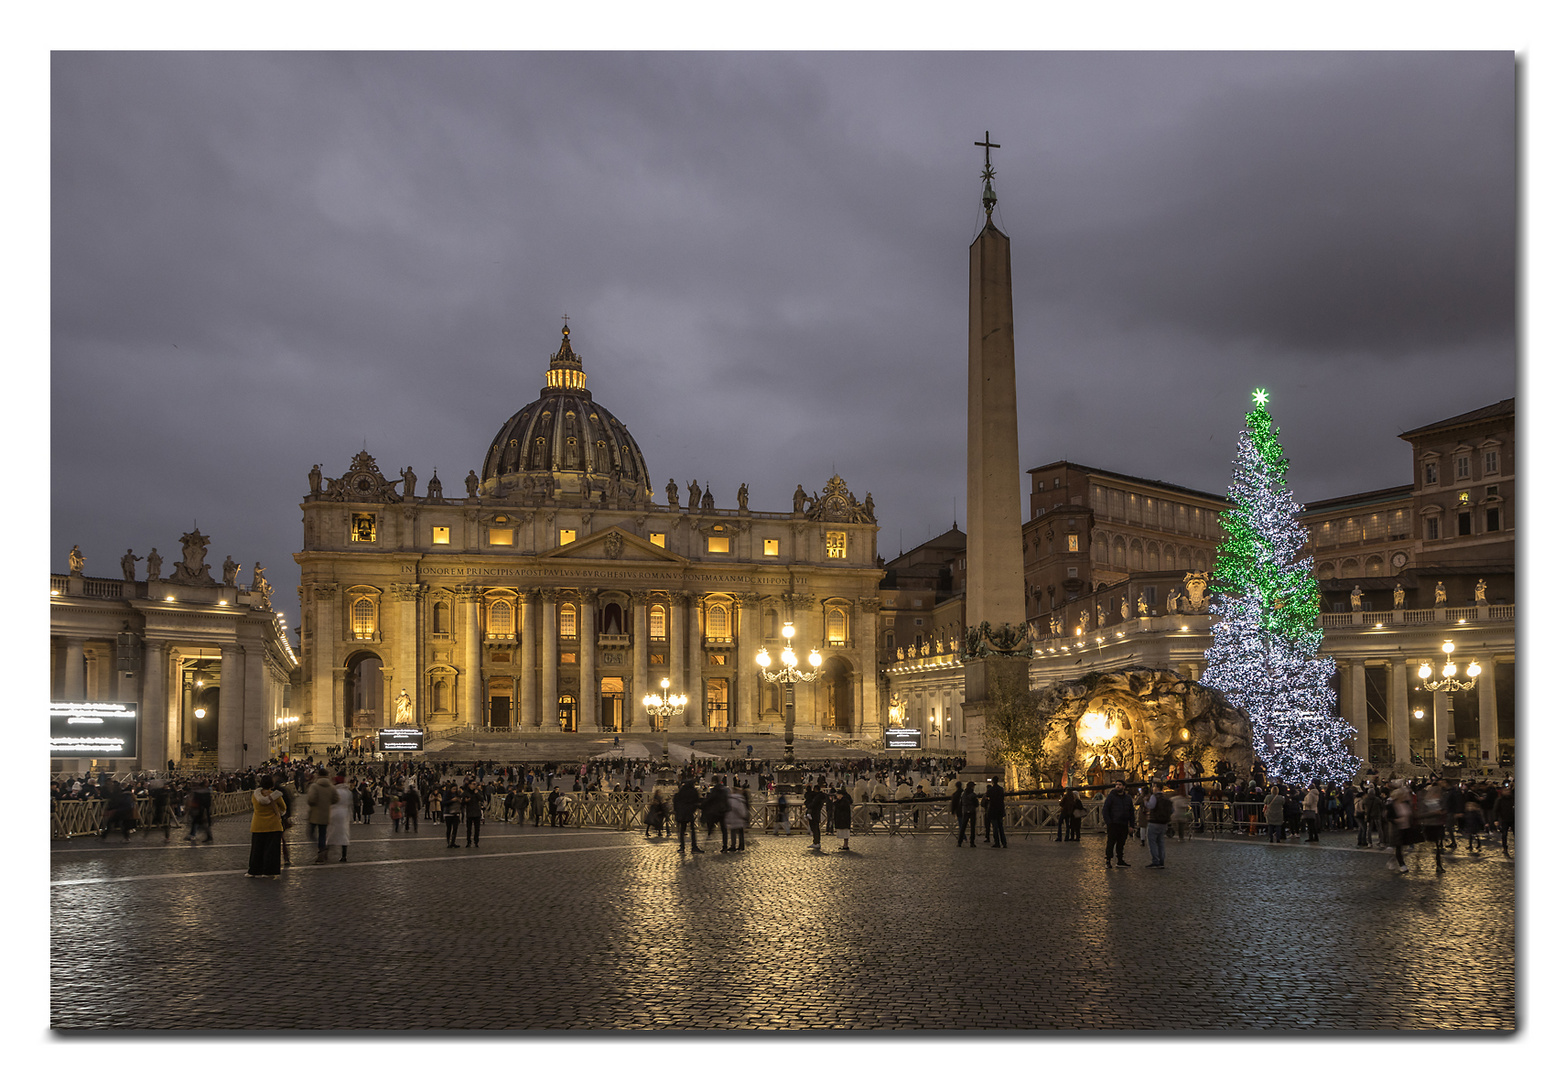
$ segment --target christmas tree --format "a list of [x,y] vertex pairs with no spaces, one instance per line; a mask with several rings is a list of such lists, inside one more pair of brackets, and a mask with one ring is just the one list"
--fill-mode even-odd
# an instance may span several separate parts
[[1335,667],[1331,658],[1318,656],[1323,633],[1314,625],[1321,606],[1311,557],[1300,554],[1308,534],[1296,519],[1300,510],[1286,486],[1287,463],[1267,408],[1267,392],[1258,389],[1238,445],[1230,496],[1236,507],[1220,516],[1225,533],[1214,565],[1213,642],[1206,652],[1207,668],[1201,682],[1218,689],[1250,716],[1256,752],[1270,779],[1291,784],[1352,779],[1361,764],[1350,750],[1353,727],[1336,714],[1336,696],[1329,684]]

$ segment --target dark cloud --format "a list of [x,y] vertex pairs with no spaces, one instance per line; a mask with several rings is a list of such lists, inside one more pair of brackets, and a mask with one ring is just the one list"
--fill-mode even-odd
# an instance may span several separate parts
[[756,508],[784,508],[796,482],[817,490],[837,470],[857,493],[874,490],[887,555],[963,521],[967,247],[980,223],[977,139],[994,132],[1001,224],[1013,237],[1023,469],[1062,457],[1221,491],[1251,385],[1270,385],[1302,498],[1405,483],[1412,469],[1397,431],[1513,395],[1515,386],[1514,62],[1507,54],[55,54],[52,83],[52,563],[77,542],[104,574],[126,546],[170,552],[193,518],[213,539],[214,554],[267,565],[290,610],[305,472],[317,461],[334,476],[365,446],[390,474],[408,464],[457,490],[506,418],[535,397],[566,311],[595,396],[635,433],[655,477],[709,481],[721,505],[746,481]]

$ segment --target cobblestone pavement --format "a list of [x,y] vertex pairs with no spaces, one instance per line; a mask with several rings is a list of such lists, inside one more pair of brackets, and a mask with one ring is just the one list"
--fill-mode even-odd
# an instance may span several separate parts
[[[290,833],[295,866],[277,880],[247,880],[248,819],[218,821],[215,844],[192,845],[139,834],[129,843],[82,839],[52,845],[51,1023],[55,1028],[272,1029],[1158,1029],[1162,1030],[1515,1029],[1515,865],[1495,852],[1454,859],[1439,877],[1425,846],[1406,875],[1388,871],[1386,853],[1357,850],[1350,835],[1307,846],[1228,839],[1169,841],[1166,870],[1145,869],[1145,850],[1130,840],[1128,869],[1105,870],[1100,837],[1059,844],[1050,835],[1013,836],[1007,850],[957,848],[948,835],[857,836],[846,854],[829,835],[816,855],[801,837],[753,836],[745,853],[679,856],[677,842],[622,833],[487,823],[480,848],[449,850],[432,822],[414,836],[393,836],[386,824],[354,825],[348,863],[315,864],[301,827]],[[335,1008],[346,985],[387,1007]]]

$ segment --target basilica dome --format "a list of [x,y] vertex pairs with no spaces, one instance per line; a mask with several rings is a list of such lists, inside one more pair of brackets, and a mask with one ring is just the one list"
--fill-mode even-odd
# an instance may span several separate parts
[[551,356],[545,384],[538,398],[505,421],[486,453],[481,474],[481,491],[488,496],[518,495],[557,498],[582,497],[583,501],[626,502],[650,501],[652,494],[644,456],[627,429],[611,412],[594,402],[586,386],[581,357],[573,352],[568,325],[563,328],[560,349]]

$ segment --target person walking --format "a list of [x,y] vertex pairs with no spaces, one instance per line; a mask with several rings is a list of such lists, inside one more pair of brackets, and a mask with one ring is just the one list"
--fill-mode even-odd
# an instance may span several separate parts
[[462,805],[459,791],[454,780],[448,780],[440,793],[442,816],[446,831],[447,848],[457,848],[456,839],[462,816]]
[[[1080,841],[1081,821],[1086,812],[1081,800],[1072,789],[1067,789],[1061,797],[1059,811],[1063,828],[1063,842]],[[1057,829],[1057,840],[1060,833]]]
[[213,836],[211,827],[213,811],[213,796],[209,781],[204,777],[198,777],[187,799],[186,805],[189,821],[189,831],[184,840],[195,843],[198,831],[204,833],[203,843],[213,843]]
[[290,846],[288,842],[288,834],[293,822],[293,812],[292,801],[287,790],[285,773],[279,772],[274,775],[274,789],[282,798],[282,834],[280,840],[281,863],[284,868],[291,868]]
[[1419,794],[1415,811],[1417,824],[1421,828],[1423,839],[1434,845],[1436,874],[1444,872],[1442,854],[1445,846],[1448,790],[1440,779],[1436,778],[1424,787]]
[[1274,784],[1264,803],[1264,812],[1267,825],[1269,842],[1281,842],[1283,838],[1286,800],[1280,785]]
[[729,839],[726,818],[728,807],[728,793],[721,776],[715,776],[702,804],[702,814],[708,841],[712,839],[714,830],[721,828],[721,847],[725,852],[729,847]]
[[690,848],[693,853],[700,853],[703,849],[699,846],[696,825],[696,813],[701,801],[700,794],[692,777],[686,777],[676,791],[672,801],[675,820],[679,835],[679,849],[681,854],[685,853],[686,835],[688,830],[690,838]]
[[976,848],[977,820],[980,801],[973,781],[968,781],[960,794],[961,804],[961,814],[958,831],[958,847],[962,846],[964,832],[970,848]]
[[310,836],[317,842],[317,856],[314,863],[324,863],[326,859],[326,828],[329,823],[331,806],[338,800],[337,791],[328,778],[325,767],[318,767],[313,780],[306,792]]
[[1509,835],[1515,828],[1515,813],[1514,786],[1509,784],[1498,792],[1494,805],[1494,818],[1499,834],[1503,857],[1512,858],[1508,845]]
[[333,848],[341,847],[339,862],[346,862],[351,820],[354,802],[351,789],[347,784],[345,776],[339,774],[334,781],[334,789],[338,794],[338,800],[331,805],[326,837],[328,851]]
[[840,849],[844,851],[850,850],[849,839],[851,835],[853,798],[844,784],[837,789],[832,807],[832,814],[835,828],[842,841]]
[[172,816],[170,804],[170,789],[166,780],[156,776],[148,785],[152,801],[152,813],[149,830],[161,826],[164,832],[166,844],[171,838],[171,826]]
[[745,849],[745,834],[750,814],[747,792],[736,785],[728,790],[728,808],[725,814],[725,824],[729,846],[725,847],[725,851],[736,853]]
[[822,783],[818,780],[813,787],[807,789],[804,796],[805,820],[812,837],[811,850],[821,851],[821,828],[827,802],[826,796],[822,789]]
[[1101,812],[1102,819],[1107,829],[1105,852],[1106,865],[1111,868],[1115,866],[1125,867],[1129,865],[1124,859],[1124,848],[1136,816],[1136,809],[1124,783],[1117,781],[1110,792],[1105,796]]
[[419,831],[419,814],[421,803],[421,797],[416,785],[410,784],[402,795],[405,829],[415,833]]
[[464,788],[461,797],[461,801],[466,823],[466,846],[475,847],[479,846],[480,835],[485,799],[481,785],[469,779]]
[[991,844],[992,848],[1004,848],[1008,847],[1005,831],[1005,791],[999,778],[993,778],[989,783],[985,798],[986,822],[986,833],[992,836]]
[[1415,844],[1412,797],[1405,781],[1394,789],[1385,806],[1386,818],[1382,833],[1389,832],[1394,846],[1394,858],[1388,861],[1388,868],[1401,873],[1409,873],[1403,853],[1404,845]]
[[1147,844],[1151,861],[1146,868],[1165,868],[1165,842],[1167,830],[1173,811],[1172,788],[1165,784],[1162,790],[1150,794],[1144,804],[1147,812]]
[[1301,806],[1301,817],[1308,834],[1306,839],[1306,843],[1319,843],[1319,819],[1322,795],[1316,782],[1311,782],[1303,798]]
[[282,796],[274,789],[271,774],[264,774],[252,794],[251,850],[248,869],[245,876],[251,878],[261,877],[278,878],[281,872]]

